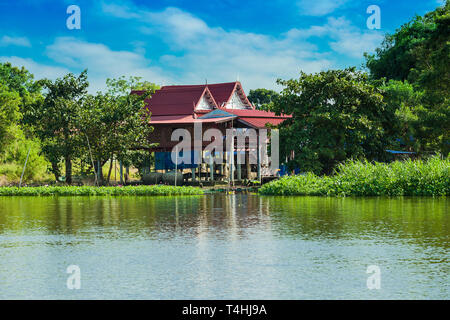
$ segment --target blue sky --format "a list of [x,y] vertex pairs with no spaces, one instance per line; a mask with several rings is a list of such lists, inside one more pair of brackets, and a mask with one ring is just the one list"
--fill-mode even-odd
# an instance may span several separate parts
[[[79,73],[87,67],[92,92],[103,89],[106,78],[132,75],[141,76],[146,80],[160,84],[191,84],[220,82],[241,81],[246,91],[260,87],[278,89],[274,80],[298,77],[299,71],[312,72],[349,66],[361,66],[363,62],[363,52],[372,52],[380,43],[385,33],[390,33],[417,14],[422,15],[442,4],[440,0],[276,0],[269,1],[243,0],[194,0],[190,1],[172,0],[149,1],[129,0],[80,1],[22,0],[0,0],[0,62],[9,61],[18,66],[24,66],[39,78],[47,77],[53,79],[69,72]],[[74,4],[81,8],[81,30],[70,30],[66,27],[67,7]],[[381,12],[381,30],[367,29],[366,21],[370,15],[366,11],[369,5],[379,5]]]

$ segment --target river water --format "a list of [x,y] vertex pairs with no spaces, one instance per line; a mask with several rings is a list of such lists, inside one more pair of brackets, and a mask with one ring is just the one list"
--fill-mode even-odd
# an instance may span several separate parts
[[[243,194],[231,195],[218,195],[174,197],[0,197],[0,299],[450,299],[450,294],[450,218],[448,198],[334,198],[308,197],[264,197]],[[67,266],[77,265],[81,289],[69,289],[67,283],[74,275],[67,273]],[[380,289],[369,289],[367,284],[369,276],[372,282],[376,275]],[[379,272],[367,273],[368,266],[375,266]]]

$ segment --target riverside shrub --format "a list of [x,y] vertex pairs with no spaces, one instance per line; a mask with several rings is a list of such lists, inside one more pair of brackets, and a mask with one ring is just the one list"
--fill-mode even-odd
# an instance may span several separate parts
[[186,186],[176,186],[155,185],[151,186],[134,186],[112,187],[77,186],[51,186],[29,187],[0,187],[0,196],[160,196],[183,195],[198,195],[203,194],[202,189],[196,187]]
[[339,165],[332,176],[318,176],[312,173],[284,177],[264,185],[260,189],[258,193],[268,195],[318,195],[341,196],[379,196],[383,195],[392,196],[442,196],[450,194],[450,158],[442,160],[438,157],[433,157],[425,161],[421,160],[414,160],[396,161],[388,164],[374,162],[349,160]]

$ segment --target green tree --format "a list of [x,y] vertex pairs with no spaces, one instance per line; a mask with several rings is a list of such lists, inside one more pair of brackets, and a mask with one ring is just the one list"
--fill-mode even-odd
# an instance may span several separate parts
[[387,147],[397,150],[416,151],[421,149],[420,142],[414,138],[418,135],[420,119],[417,114],[422,107],[421,100],[424,93],[415,91],[413,86],[406,81],[391,80],[389,81],[377,81],[378,85],[382,92],[383,96],[383,101],[386,103],[385,108],[390,114],[394,114],[394,118],[390,120],[390,125],[385,127],[385,133],[390,139],[390,143]]
[[276,91],[262,88],[258,88],[260,89],[250,90],[248,97],[249,101],[254,105],[256,109],[263,110],[269,110],[270,106],[270,103],[279,95]]
[[382,160],[385,154],[384,149],[390,139],[385,134],[385,128],[394,117],[391,111],[385,108],[380,90],[370,84],[367,75],[352,68],[342,70],[331,70],[314,74],[306,74],[302,72],[299,79],[283,80],[278,80],[278,84],[285,87],[278,98],[273,102],[273,110],[277,113],[282,113],[292,115],[290,119],[282,123],[280,127],[280,139],[284,143],[280,146],[281,158],[289,158],[288,165],[291,169],[297,167],[304,171],[311,171],[317,173],[330,173],[337,163],[349,158],[362,158]]
[[[21,111],[26,110],[28,106],[41,97],[41,88],[39,84],[33,80],[34,76],[24,68],[17,68],[7,62],[5,63],[0,63],[0,152],[6,148],[8,143],[12,142],[14,139],[14,133],[18,132],[15,126],[18,125],[22,118]],[[15,127],[10,130],[11,126]]]
[[414,123],[415,128],[414,137],[417,141],[415,151],[421,153],[433,151],[440,151],[444,156],[449,153],[450,143],[450,60],[450,35],[448,31],[450,26],[450,2],[446,1],[444,5],[423,16],[417,16],[397,30],[394,34],[386,36],[382,46],[376,50],[376,55],[366,55],[366,65],[369,70],[372,79],[381,79],[407,81],[410,84],[420,99],[410,115],[418,119]]
[[6,175],[9,181],[10,182],[17,181],[20,179],[26,158],[28,157],[27,165],[24,172],[23,178],[23,182],[47,180],[48,176],[47,169],[48,163],[42,154],[40,142],[38,138],[27,138],[19,126],[14,125],[9,129],[13,138],[4,151],[4,152],[0,154],[0,175]]
[[4,82],[0,80],[0,152],[3,152],[13,138],[11,134],[11,127],[18,122],[19,118],[20,118],[19,107],[21,100],[19,93],[14,91],[11,91],[8,87]]
[[[83,111],[80,119],[81,129],[89,143],[93,159],[100,162],[101,166],[109,160],[111,160],[111,164],[108,172],[107,183],[109,182],[112,168],[112,159],[118,159],[127,165],[132,163],[132,159],[137,159],[136,152],[149,147],[148,138],[153,129],[149,124],[150,114],[145,108],[145,100],[152,95],[159,86],[148,82],[142,82],[140,77],[131,77],[128,79],[122,77],[118,79],[107,79],[107,91],[105,94],[99,93],[95,96],[89,96],[85,101]],[[130,94],[132,90],[140,90],[135,94]],[[94,162],[94,167],[99,170],[98,166]],[[102,179],[102,173],[99,178]]]
[[416,84],[419,90],[423,90],[423,97],[422,101],[423,107],[418,110],[417,114],[420,120],[419,124],[421,126],[418,137],[422,143],[424,150],[438,150],[445,156],[449,154],[450,150],[450,31],[450,3],[448,0],[443,8],[439,8],[430,14],[435,26],[429,36],[417,50],[418,54],[417,69],[410,73],[417,78]]
[[65,76],[54,81],[46,79],[39,81],[46,91],[45,98],[39,100],[26,110],[24,118],[28,125],[32,125],[36,134],[42,142],[45,155],[52,165],[52,171],[56,179],[60,178],[59,162],[64,158],[65,166],[65,177],[68,184],[72,184],[72,160],[80,155],[82,142],[80,136],[79,121],[79,116],[88,88],[87,72],[85,69],[78,77],[70,73]]
[[[404,24],[392,34],[387,34],[380,47],[375,50],[375,54],[365,54],[366,60],[365,66],[370,70],[370,74],[373,79],[378,79],[385,78],[388,80],[407,80],[411,83],[415,83],[418,80],[420,73],[427,69],[432,68],[433,60],[437,63],[448,68],[446,61],[449,57],[445,53],[446,51],[448,55],[448,41],[449,37],[448,28],[448,21],[450,9],[450,2],[447,0],[445,5],[437,9],[422,16],[416,16],[410,21]],[[433,55],[435,57],[439,56],[446,59],[433,59]]]
[[[7,86],[10,91],[18,92],[23,100],[28,100],[33,98],[33,95],[40,95],[42,90],[40,83],[34,80],[34,76],[27,70],[24,67],[20,68],[13,66],[8,62],[4,63],[0,63],[0,78],[3,83]],[[23,101],[24,104],[27,101]]]
[[23,182],[41,180],[47,178],[47,170],[48,162],[43,158],[40,142],[33,134],[33,131],[23,123],[24,118],[22,112],[35,102],[42,98],[41,91],[41,87],[34,79],[33,75],[27,71],[24,67],[20,68],[13,66],[9,62],[0,64],[0,175],[6,176],[8,182],[18,182],[21,176],[25,160],[28,156],[26,170],[24,171]]

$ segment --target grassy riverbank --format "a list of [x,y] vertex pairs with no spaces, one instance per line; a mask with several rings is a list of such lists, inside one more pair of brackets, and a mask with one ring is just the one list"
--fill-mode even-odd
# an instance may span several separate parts
[[450,195],[450,159],[441,160],[436,156],[426,161],[418,160],[397,161],[387,164],[356,161],[349,161],[340,165],[333,176],[318,176],[311,173],[300,175],[284,177],[264,185],[260,188],[259,193],[265,195],[301,195],[356,196],[437,196]]
[[0,196],[160,196],[183,195],[196,195],[203,194],[202,189],[196,187],[184,186],[151,185],[153,186],[134,186],[112,187],[75,186],[52,186],[30,187],[24,187],[20,188],[16,187],[0,187]]

